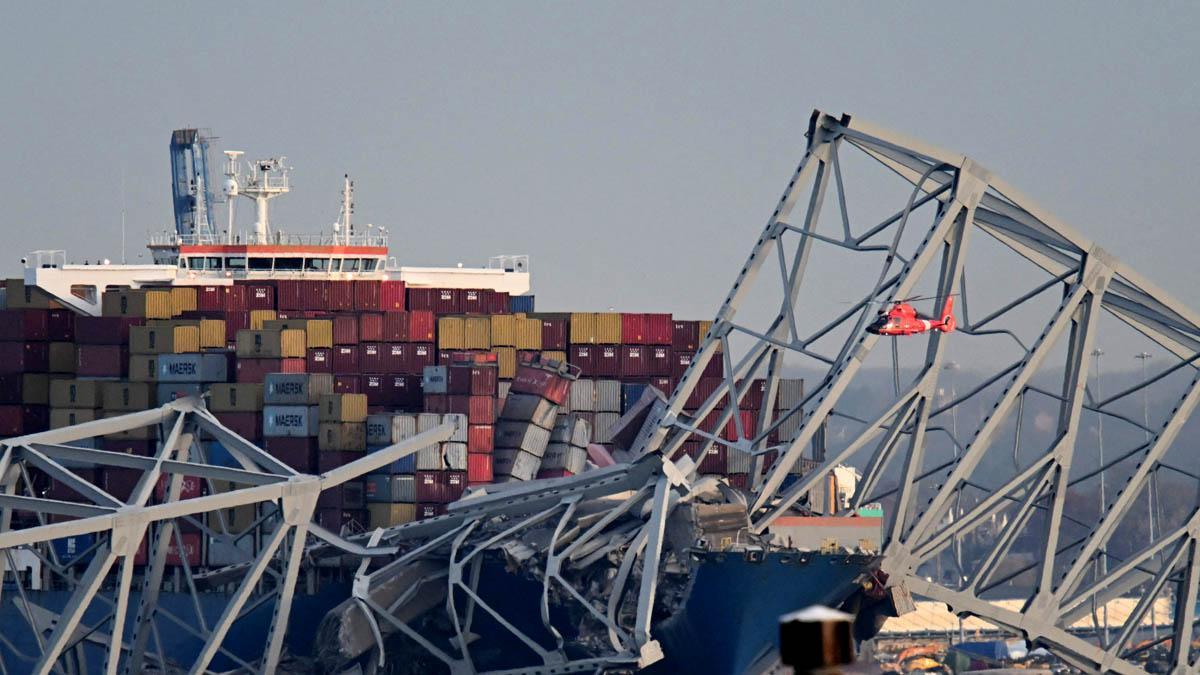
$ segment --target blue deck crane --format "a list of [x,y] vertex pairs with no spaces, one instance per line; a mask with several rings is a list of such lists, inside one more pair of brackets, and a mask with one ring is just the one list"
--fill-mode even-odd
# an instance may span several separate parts
[[179,236],[193,240],[215,237],[216,233],[212,220],[213,197],[208,176],[208,147],[211,135],[200,129],[180,129],[172,132],[170,148],[172,171],[172,192],[176,231]]

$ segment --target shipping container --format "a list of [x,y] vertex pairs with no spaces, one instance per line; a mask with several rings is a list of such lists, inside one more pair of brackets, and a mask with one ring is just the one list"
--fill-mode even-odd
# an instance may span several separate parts
[[171,312],[172,316],[178,316],[187,311],[195,311],[198,307],[197,288],[190,286],[175,286],[170,289]]
[[620,377],[634,379],[650,377],[650,371],[649,361],[646,355],[646,347],[639,345],[624,345],[619,348],[620,358]]
[[493,456],[493,470],[496,477],[512,479],[524,481],[533,480],[536,476],[541,463],[541,457],[523,451],[512,449],[497,449]]
[[108,316],[98,317],[81,316],[76,319],[76,335],[75,340],[76,344],[101,345],[127,345],[129,340],[129,331],[131,326],[143,324],[144,319],[135,317]]
[[497,452],[502,449],[518,449],[538,457],[542,456],[549,441],[550,431],[534,424],[526,422],[515,422],[502,420],[494,426],[494,442]]
[[441,445],[444,462],[448,471],[467,471],[467,459],[468,455],[467,444],[463,443],[452,443],[448,442]]
[[699,347],[700,336],[698,322],[694,321],[687,321],[677,320],[672,322],[672,329],[671,346],[674,351],[686,351],[695,352]]
[[441,470],[418,470],[415,475],[415,494],[418,502],[431,503],[446,503],[447,499],[443,474]]
[[157,357],[157,382],[225,382],[228,378],[228,361],[226,354],[165,354]]
[[340,315],[333,318],[332,323],[332,341],[333,345],[357,345],[361,339],[358,332],[359,324],[358,318],[354,315]]
[[358,346],[344,345],[337,345],[332,350],[332,361],[333,371],[340,374],[343,373],[348,374],[360,372],[360,350]]
[[392,503],[386,504],[376,503],[368,504],[369,524],[370,529],[394,527],[412,522],[418,519],[416,503]]
[[264,282],[246,282],[245,285],[246,290],[245,297],[246,304],[245,309],[249,311],[276,310],[276,290],[273,282]]
[[294,469],[303,473],[311,473],[320,471],[318,457],[323,454],[317,450],[317,439],[313,437],[293,437],[279,436],[264,438],[264,449],[273,457]]
[[461,291],[462,312],[465,314],[489,314],[489,291],[478,289],[465,289]]
[[463,291],[459,289],[435,289],[433,293],[433,304],[430,308],[436,315],[463,314]]
[[328,310],[335,312],[353,312],[355,309],[355,281],[341,281],[335,280],[329,282],[328,299]]
[[49,310],[41,309],[19,309],[15,310],[0,310],[0,340],[9,341],[45,341],[49,339]]
[[488,308],[488,314],[499,315],[511,313],[509,296],[508,292],[498,291],[489,291]]
[[239,357],[236,362],[235,373],[235,381],[239,383],[263,383],[267,374],[281,372],[283,360],[275,358],[243,358]]
[[489,483],[494,480],[493,463],[493,456],[489,453],[469,453],[467,457],[467,477],[469,484],[474,485],[484,483]]
[[491,341],[493,346],[503,346],[516,347],[516,319],[513,315],[501,314],[495,314],[490,317],[491,327]]
[[468,396],[468,423],[472,425],[491,425],[495,420],[495,399],[491,396]]
[[542,328],[541,333],[541,349],[550,350],[567,350],[568,346],[568,318],[540,318]]
[[383,313],[363,313],[358,315],[358,336],[360,341],[365,342],[384,342]]
[[319,451],[331,451],[366,452],[366,425],[362,422],[321,422],[318,429]]
[[306,319],[301,322],[305,331],[306,345],[309,348],[331,348],[334,343],[334,322],[328,319]]
[[268,437],[284,436],[289,437],[316,437],[318,430],[318,411],[315,406],[293,405],[265,405],[263,411],[263,436]]
[[596,329],[596,315],[593,313],[571,313],[569,321],[569,336],[571,345],[596,344],[597,340]]
[[535,311],[535,295],[520,295],[518,296],[509,296],[509,311],[513,313],[531,313]]
[[325,394],[320,397],[319,404],[319,418],[321,422],[347,422],[362,423],[366,421],[367,413],[367,401],[365,396],[361,394]]
[[415,481],[414,476],[400,474],[379,473],[367,475],[364,480],[364,498],[367,503],[412,503],[416,501]]
[[407,332],[406,341],[416,343],[431,343],[435,341],[436,318],[431,311],[409,311],[407,315]]
[[580,379],[575,381],[571,382],[569,391],[568,404],[569,409],[574,412],[594,412],[596,403],[595,400],[595,381],[588,379]]
[[144,316],[149,319],[171,319],[174,315],[170,289],[155,289],[145,291],[145,312]]
[[333,373],[332,348],[308,348],[306,354],[306,372],[311,373]]
[[48,355],[47,359],[48,371],[52,373],[69,374],[74,374],[77,368],[77,356],[75,342],[49,342],[48,347]]
[[46,374],[28,373],[9,373],[0,376],[0,404],[24,404],[47,405],[49,401],[50,376]]
[[641,345],[646,343],[646,336],[645,315],[638,313],[620,313],[620,320],[621,324],[620,343],[628,345]]
[[591,375],[595,377],[618,377],[621,372],[621,347],[614,345],[599,345],[593,349],[592,371]]
[[272,373],[265,376],[263,383],[263,399],[265,403],[273,405],[318,405],[322,396],[333,393],[333,377],[328,374],[316,374],[312,373],[296,374]]
[[48,429],[49,419],[49,407],[42,405],[2,405],[0,409],[0,436],[18,436]]
[[615,412],[596,412],[594,416],[592,425],[593,429],[593,442],[600,443],[607,443],[611,442],[614,428],[620,417],[619,413]]
[[497,376],[501,379],[511,379],[515,376],[518,359],[516,350],[512,347],[495,347],[490,351],[495,355],[497,362]]
[[152,407],[151,395],[153,391],[148,383],[140,382],[104,382],[101,397],[104,409],[108,411],[140,411]]
[[[262,412],[257,411],[213,411],[214,415],[221,424],[234,433],[243,438],[252,441],[262,438],[263,426]],[[235,468],[240,468],[240,464],[235,464]]]
[[103,382],[92,380],[56,380],[50,382],[49,403],[56,408],[100,408],[103,404]]
[[604,413],[619,413],[621,410],[621,402],[622,398],[621,389],[621,382],[614,380],[597,380],[595,383],[595,412]]
[[42,342],[0,342],[0,374],[11,373],[36,372],[47,372],[49,367],[49,344]]
[[130,327],[129,350],[131,354],[169,354],[174,352],[174,338],[175,334],[174,327],[169,325],[144,325]]
[[246,286],[238,285],[223,286],[223,296],[224,306],[222,309],[226,312],[244,312],[250,309],[248,300],[249,294]]
[[390,390],[389,396],[394,407],[403,410],[415,410],[420,408],[422,399],[421,376],[417,375],[388,375],[385,380],[385,384]]
[[60,408],[56,407],[50,409],[49,424],[49,429],[58,429],[95,420],[98,416],[98,411],[93,408]]
[[513,393],[519,393],[536,394],[559,405],[565,402],[569,391],[569,384],[571,380],[561,374],[527,365],[520,365],[509,389]]
[[409,339],[410,312],[388,312],[383,314],[382,325],[382,340],[390,343],[407,342]]
[[438,319],[437,345],[439,349],[461,350],[466,348],[466,323],[464,317],[450,316],[443,316]]
[[239,331],[237,335],[237,354],[239,358],[306,358],[306,339],[304,330],[247,330]]
[[264,385],[255,383],[214,383],[209,389],[209,395],[208,409],[213,412],[256,412],[262,409],[264,402]]
[[248,328],[252,330],[264,330],[266,323],[277,319],[277,312],[272,309],[257,309],[255,310],[250,310],[248,315],[249,319],[249,324]]

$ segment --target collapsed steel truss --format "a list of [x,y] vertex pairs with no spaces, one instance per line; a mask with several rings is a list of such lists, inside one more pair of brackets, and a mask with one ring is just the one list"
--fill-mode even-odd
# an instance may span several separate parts
[[[38,580],[14,575],[18,603],[29,628],[7,625],[3,637],[14,662],[0,663],[4,672],[74,672],[86,670],[86,647],[103,648],[106,673],[139,673],[150,667],[163,671],[207,672],[217,655],[245,671],[271,673],[279,666],[295,588],[310,535],[342,552],[365,556],[395,554],[396,548],[379,547],[369,550],[311,522],[320,492],[341,485],[424,447],[447,440],[455,431],[448,423],[318,476],[299,473],[221,425],[198,400],[189,397],[153,409],[6,440],[0,458],[0,551],[0,572],[13,566],[13,551],[22,547],[36,552],[57,583],[70,589],[70,599],[59,613],[27,600],[27,585],[36,587]],[[222,571],[221,586],[233,586],[219,619],[207,626],[204,618],[174,616],[158,603],[171,542],[179,544],[178,527],[185,520],[209,537],[224,534],[225,524],[214,532],[206,515],[248,505],[268,505],[252,527],[261,538],[261,551]],[[265,602],[276,603],[269,634],[259,658],[247,660],[222,647],[236,621]],[[149,427],[159,426],[165,439],[156,455],[151,458],[80,447],[78,441]],[[142,473],[128,500],[121,501],[78,473],[80,468],[134,468]],[[53,547],[32,547],[58,538],[98,534],[87,567],[77,576],[72,565],[61,563]],[[192,664],[175,664],[161,647],[160,632],[167,630],[189,632],[204,645]],[[81,495],[83,502],[61,501],[40,496],[34,491],[33,468]],[[240,469],[208,464],[198,440],[202,436],[217,439],[240,464]],[[200,614],[197,588],[214,582],[189,566],[182,555],[182,580],[173,585],[188,589]],[[181,486],[185,475],[207,481],[212,494],[181,500]],[[22,630],[32,630],[39,651],[22,655],[9,640]],[[134,557],[149,535],[141,589],[133,588]],[[83,618],[89,607],[108,607],[103,620],[85,626]],[[13,529],[14,512],[36,515],[36,524]],[[169,477],[160,504],[149,503],[162,476]],[[127,626],[127,615],[136,590],[140,591],[134,620]],[[214,490],[213,481],[225,481],[232,489]]]
[[[971,160],[851,119],[817,112],[811,117],[807,152],[718,313],[710,331],[643,450],[678,457],[689,437],[754,456],[751,474],[753,530],[762,531],[787,510],[803,504],[833,466],[851,463],[863,472],[852,506],[879,501],[886,505],[883,568],[895,584],[1045,645],[1086,671],[1142,672],[1137,655],[1155,645],[1169,645],[1174,672],[1197,672],[1192,642],[1200,567],[1200,512],[1191,494],[1181,496],[1189,510],[1151,533],[1130,514],[1150,497],[1160,474],[1173,473],[1194,487],[1200,479],[1196,457],[1180,441],[1180,431],[1200,400],[1200,317]],[[891,353],[894,397],[869,414],[854,410],[848,388],[864,378],[864,363],[887,363],[887,353],[871,355],[882,338],[863,330],[875,308],[925,292],[939,309],[947,297],[958,296],[958,331],[894,339]],[[1105,399],[1087,383],[1103,317],[1165,353],[1156,375]],[[834,280],[805,277],[822,250],[854,255],[843,266],[868,284],[853,306],[823,325],[796,305],[816,293],[849,293]],[[862,224],[852,217],[847,157],[853,154],[908,193],[887,218]],[[1122,595],[1142,598],[1130,620],[1094,643],[1068,629],[1108,600]],[[946,396],[947,345],[987,344],[969,355],[986,372],[963,395]],[[1015,256],[1023,271],[985,289],[994,297],[1022,287],[989,303],[967,293],[968,260],[985,269],[997,255]],[[790,410],[774,410],[785,357],[820,372],[801,403]],[[1080,434],[1083,422],[1129,426],[1145,440],[1104,459],[1094,438]],[[1164,633],[1150,644],[1134,645],[1134,630],[1157,598],[1171,596],[1175,610]],[[1173,411],[1155,410],[1156,423],[1121,408],[1149,389],[1172,381]],[[713,358],[724,359],[725,378],[697,411],[685,412],[686,403]],[[766,379],[765,401],[754,426],[735,413],[757,376]],[[1112,535],[1124,526],[1143,532],[1139,547],[1120,559],[1109,552]],[[1103,506],[1087,517],[1067,496],[1103,480],[1100,490]],[[986,529],[987,552],[974,561],[954,560],[953,548]],[[755,325],[738,314],[761,293],[769,293],[770,319]],[[1046,411],[1044,442],[1033,446],[1025,413],[1037,403]],[[973,406],[984,411],[973,433],[957,434],[950,417]],[[1022,612],[1002,611],[989,601],[1002,586],[1026,599]],[[821,466],[797,480],[788,475],[793,463],[807,455]],[[1011,570],[1017,540],[1037,558]],[[957,566],[953,582],[932,575],[941,563]],[[1014,457],[1006,464],[993,460],[1003,437]],[[1008,344],[1013,360],[995,366],[998,344]],[[970,254],[982,235],[997,253]],[[734,424],[737,440],[728,441],[715,431]],[[972,299],[997,308],[980,318]],[[1038,322],[1041,330],[1022,339],[1021,328]],[[843,437],[835,442],[827,432],[836,423]],[[915,346],[918,353],[906,361],[898,354]],[[715,425],[701,423],[713,411],[720,411]]]

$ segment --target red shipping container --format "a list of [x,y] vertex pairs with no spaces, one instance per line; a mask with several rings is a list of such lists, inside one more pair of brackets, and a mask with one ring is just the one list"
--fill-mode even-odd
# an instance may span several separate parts
[[670,314],[656,313],[644,314],[645,343],[651,345],[672,345],[674,336],[674,323]]
[[391,389],[384,384],[387,378],[383,375],[373,374],[361,375],[360,392],[367,396],[368,405],[375,405],[382,406],[391,404]]
[[436,317],[432,311],[409,311],[407,317],[407,332],[405,341],[416,343],[435,341]]
[[128,373],[129,358],[126,346],[111,345],[78,344],[76,350],[76,375],[82,377],[125,377]]
[[621,323],[621,343],[629,345],[640,345],[646,343],[646,336],[645,315],[636,313],[623,313],[620,315]]
[[462,395],[448,395],[448,409],[444,412],[465,415],[469,415],[470,411],[470,396]]
[[354,282],[354,308],[359,311],[373,310],[377,310],[381,309],[380,302],[380,282],[373,280],[360,280]]
[[279,280],[276,289],[276,306],[280,311],[299,310],[304,309],[303,293],[304,294],[303,282],[295,280]]
[[[165,566],[183,566],[183,561],[186,560],[187,566],[195,568],[201,564],[201,537],[199,533],[191,532],[181,532],[172,536],[168,544],[165,560]],[[138,563],[135,555],[135,564],[147,564],[144,562]],[[182,551],[179,547],[182,542]]]
[[493,468],[493,455],[489,453],[469,453],[467,459],[467,479],[470,484],[488,483],[494,481]]
[[490,424],[482,425],[477,425],[473,424],[468,426],[468,453],[491,453],[494,447],[494,426]]
[[403,311],[407,308],[406,297],[406,287],[405,282],[397,280],[386,280],[379,283],[379,302],[378,309],[391,312]]
[[488,314],[495,314],[502,315],[510,313],[510,295],[508,292],[494,291],[489,291],[488,296]]
[[[183,476],[181,481],[179,499],[191,499],[201,496],[203,492],[203,484],[202,479],[196,476]],[[173,476],[166,474],[160,476],[155,488],[155,499],[162,502],[166,497],[169,484]],[[136,473],[140,477],[140,471]]]
[[466,489],[468,481],[466,472],[456,471],[451,471],[443,473],[444,489],[444,496],[448,502],[456,501],[462,496]]
[[570,380],[555,373],[526,365],[520,365],[517,370],[511,385],[510,391],[514,393],[527,393],[540,395],[547,400],[561,405],[566,398],[570,385]]
[[328,310],[330,302],[330,288],[331,282],[327,281],[306,280],[306,281],[295,282],[300,284],[301,302],[302,306],[298,309],[313,311],[318,310]]
[[593,346],[587,345],[571,345],[568,355],[568,362],[580,369],[582,376],[587,377],[591,377],[594,373],[594,355],[596,350]]
[[248,310],[248,290],[246,286],[235,284],[224,287],[224,305],[222,309],[225,311],[237,311],[239,312]]
[[199,311],[217,311],[225,309],[225,295],[223,286],[207,285],[195,287],[197,297],[196,306]]
[[361,372],[367,374],[381,374],[389,372],[385,366],[385,346],[379,343],[364,343],[359,345],[360,357],[359,361]]
[[[756,432],[757,418],[755,411],[749,410],[739,410],[738,415],[741,419],[743,435],[748,438],[753,438]],[[731,416],[723,431],[722,437],[728,440],[733,441],[738,439],[736,424],[735,420]]]
[[[676,381],[680,380],[690,366],[695,355],[693,352],[673,352],[671,376]],[[723,355],[720,353],[714,353],[703,370],[702,376],[719,378],[723,376],[724,371],[723,364]]]
[[444,414],[449,413],[449,397],[444,394],[432,394],[426,393],[423,397],[423,411],[431,413]]
[[437,355],[438,365],[447,365],[488,364],[497,362],[497,355],[489,350],[440,350]]
[[[710,446],[702,457],[697,458],[693,457],[694,459],[698,459],[699,472],[703,474],[725,474],[727,463],[727,450],[726,446],[714,443]],[[698,453],[700,450],[700,444],[696,443],[693,447],[692,453]]]
[[52,341],[75,341],[75,324],[77,316],[73,311],[64,309],[52,309],[47,312],[47,340]]
[[32,405],[5,405],[0,407],[0,436],[17,436],[46,430],[49,425],[49,410],[48,406]]
[[435,289],[425,288],[409,288],[406,293],[407,297],[406,309],[410,311],[433,311],[434,305]]
[[461,291],[462,297],[462,312],[468,314],[484,314],[488,313],[489,307],[489,291],[485,290],[466,289]]
[[722,378],[712,378],[702,377],[698,382],[691,392],[685,404],[685,409],[694,410],[698,408],[707,398],[713,394],[722,381]]
[[332,348],[309,348],[306,352],[306,372],[313,373],[333,373]]
[[279,372],[284,373],[305,373],[307,366],[306,358],[285,358],[280,359]]
[[621,356],[620,373],[621,378],[644,378],[649,376],[649,365],[646,353],[646,347],[634,345],[623,345],[619,350]]
[[15,310],[0,310],[0,340],[11,341],[44,341],[48,339],[49,331],[49,321],[48,310],[40,309],[19,309]]
[[269,437],[264,439],[264,449],[273,457],[294,469],[303,473],[310,473],[318,469],[317,465],[319,452],[317,438],[301,437]]
[[334,373],[360,373],[360,350],[358,346],[342,345],[334,347],[332,351],[332,364]]
[[463,292],[459,289],[435,289],[433,296],[433,312],[438,315],[454,315],[463,314]]
[[567,350],[568,340],[568,319],[564,318],[542,318],[542,350],[552,350],[563,351]]
[[127,317],[101,317],[79,316],[76,320],[76,343],[82,344],[128,345],[130,326],[144,324],[144,319]]
[[359,340],[358,333],[358,318],[353,315],[339,315],[332,318],[332,325],[333,341],[334,345],[353,345],[358,344]]
[[395,343],[408,341],[409,329],[409,313],[405,312],[389,312],[382,315],[382,341]]
[[495,398],[491,396],[468,396],[468,423],[471,425],[490,425],[494,422],[495,406]]
[[339,312],[353,312],[355,309],[355,282],[351,281],[330,281],[328,288],[328,303],[327,307],[330,311]]
[[248,440],[254,440],[262,437],[263,427],[262,412],[226,412],[214,413],[214,415],[221,424],[236,434]]
[[[316,451],[316,466],[318,472],[323,473],[345,465],[362,458],[363,453],[354,451]],[[317,439],[312,439],[315,447],[317,444]]]
[[416,507],[416,519],[425,519],[434,518],[445,514],[447,510],[445,504],[427,503],[418,503]]
[[226,343],[236,342],[237,331],[249,329],[250,325],[249,318],[249,311],[235,310],[237,311],[229,311],[224,314]]
[[418,375],[389,375],[386,379],[387,386],[391,389],[389,396],[394,406],[408,410],[420,410],[423,404],[422,377]]
[[415,490],[417,502],[440,503],[445,503],[445,486],[442,472],[434,471],[415,471]]
[[592,369],[594,377],[617,378],[621,371],[621,349],[614,345],[599,345],[593,347],[593,360]]
[[251,282],[245,284],[245,310],[269,310],[276,309],[276,288],[272,282]]
[[380,344],[381,351],[382,367],[382,373],[396,374],[408,372],[407,360],[408,360],[409,345],[401,344]]
[[672,373],[672,352],[670,347],[656,345],[645,347],[645,353],[647,364],[647,375],[654,377],[669,377]]
[[49,365],[49,345],[45,342],[0,342],[0,373],[47,372]]
[[256,359],[238,358],[236,368],[236,383],[262,383],[266,374],[281,372],[281,359]]
[[498,393],[498,368],[494,366],[486,366],[478,365],[471,368],[471,379],[469,392],[471,395],[494,396]]
[[677,320],[672,322],[672,334],[671,345],[673,350],[678,351],[689,351],[694,352],[698,349],[700,336],[699,335],[699,323],[696,321],[685,321]]
[[422,374],[426,366],[436,365],[436,351],[432,344],[422,343],[409,344],[409,352],[407,360],[408,373],[413,374]]
[[[447,370],[446,393],[453,394],[472,394],[472,372],[473,367],[468,365],[451,365]],[[446,352],[439,353],[439,363],[455,363],[455,360],[444,360],[440,357]]]
[[[756,379],[751,384],[742,397],[740,403],[740,407],[752,410],[757,410],[761,409],[765,397],[766,383],[764,379]],[[738,383],[739,390],[744,384],[744,380],[739,380]]]
[[383,314],[379,313],[363,313],[358,316],[358,335],[361,342],[384,342]]
[[664,394],[669,396],[674,389],[671,378],[667,377],[651,377],[648,382],[650,386],[654,387]]
[[361,377],[356,374],[338,374],[334,376],[334,392],[339,394],[352,393],[362,393],[361,388]]

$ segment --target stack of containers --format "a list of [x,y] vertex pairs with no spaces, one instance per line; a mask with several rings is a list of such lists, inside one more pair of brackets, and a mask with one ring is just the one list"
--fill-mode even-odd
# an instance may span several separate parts
[[[323,473],[359,458],[366,450],[367,397],[363,394],[349,393],[327,393],[319,396],[318,431],[318,470]],[[348,481],[338,486],[323,490],[317,504],[317,520],[323,527],[337,531],[345,524],[354,521],[365,524],[367,520],[363,481]]]
[[95,420],[101,417],[104,381],[96,380],[57,379],[50,382],[49,401],[50,405],[49,424],[51,429],[55,429]]
[[[416,454],[411,454],[388,465],[365,477],[365,499],[369,513],[369,523],[372,528],[399,525],[416,519],[416,491],[415,486]],[[366,428],[368,452],[376,451],[410,438],[417,434],[417,414],[372,414],[367,417]]]
[[537,477],[542,478],[564,477],[580,473],[586,468],[587,458],[587,446],[591,440],[591,427],[588,421],[575,412],[558,416],[550,436],[550,441],[545,451]]
[[262,383],[268,373],[306,373],[306,335],[304,330],[296,329],[264,329],[239,330],[236,337],[236,352],[237,356],[236,381],[242,383]]
[[[153,408],[156,393],[149,382],[104,382],[101,399],[103,408],[102,417],[112,417]],[[158,427],[153,425],[107,435],[103,438],[105,450],[148,456],[153,454],[157,447]]]
[[447,423],[454,425],[455,433],[448,439],[441,443],[422,448],[417,452],[415,477],[416,515],[418,519],[433,517],[444,513],[447,504],[461,497],[467,486],[467,416],[455,413],[441,414],[427,412],[417,415],[417,433],[422,433]]
[[[256,445],[263,446],[263,433],[264,385],[257,383],[219,383],[210,386],[207,406],[221,424],[239,436]],[[217,441],[209,440],[207,450],[207,455],[210,462],[220,464],[232,464],[231,460]],[[296,461],[285,454],[284,456],[274,455],[297,470],[308,471],[311,465],[310,461]],[[308,457],[302,451],[301,456]]]
[[519,365],[501,413],[501,419],[495,428],[494,472],[496,481],[531,480],[536,477],[548,445],[559,407],[567,401],[571,384],[578,376],[578,371],[567,364],[556,360],[544,359],[539,356],[526,357]]
[[[50,363],[51,309],[28,308],[4,311],[0,317],[0,375],[11,375],[13,384],[21,376],[22,389],[6,394],[7,403],[0,407],[0,435],[14,436],[46,429],[49,422],[49,409],[43,397],[48,393]],[[38,374],[37,383],[32,382],[27,396],[24,390],[25,374]],[[38,402],[25,402],[32,398]]]
[[319,405],[322,396],[332,393],[332,376],[327,374],[291,373],[269,373],[264,376],[262,421],[264,448],[272,456],[299,471],[309,473],[321,471],[321,464],[329,465],[329,460],[318,462]]

